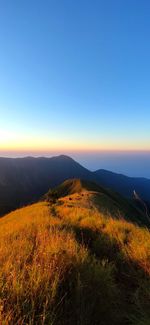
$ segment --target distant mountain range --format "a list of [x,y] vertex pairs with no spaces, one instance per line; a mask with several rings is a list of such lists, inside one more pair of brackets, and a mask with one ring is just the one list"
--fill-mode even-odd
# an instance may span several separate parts
[[0,213],[1,215],[20,206],[33,202],[39,199],[43,194],[47,192],[49,188],[53,188],[67,179],[72,178],[79,178],[96,182],[99,185],[116,191],[129,198],[132,198],[134,189],[145,201],[150,201],[150,180],[143,178],[134,178],[110,172],[102,169],[92,172],[82,166],[78,162],[67,156],[62,155],[57,157],[47,158],[42,157],[38,158],[29,157],[21,158],[0,158]]

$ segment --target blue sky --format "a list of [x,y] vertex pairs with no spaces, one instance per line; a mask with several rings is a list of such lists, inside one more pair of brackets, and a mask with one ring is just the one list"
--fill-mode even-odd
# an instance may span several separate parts
[[0,2],[0,150],[22,150],[40,151],[57,150],[61,151],[70,150],[150,150],[150,59],[150,2],[146,1],[94,0],[95,1],[79,0],[74,1],[66,0],[41,1],[35,0],[18,1],[4,0]]

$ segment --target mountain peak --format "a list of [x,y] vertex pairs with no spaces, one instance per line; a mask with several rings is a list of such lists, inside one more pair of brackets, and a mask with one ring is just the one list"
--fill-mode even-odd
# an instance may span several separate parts
[[57,194],[58,197],[62,197],[73,194],[77,193],[81,193],[83,191],[92,191],[99,192],[102,190],[100,186],[95,183],[91,181],[86,180],[78,178],[72,178],[66,180],[58,186],[54,188],[54,190]]
[[67,160],[73,161],[73,160],[70,156],[62,154],[55,157],[55,158]]

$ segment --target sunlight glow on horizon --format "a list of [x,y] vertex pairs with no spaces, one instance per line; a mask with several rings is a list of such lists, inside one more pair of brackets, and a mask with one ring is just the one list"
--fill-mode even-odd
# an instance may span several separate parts
[[117,152],[121,151],[124,152],[148,152],[150,151],[150,147],[147,145],[139,147],[132,144],[129,145],[121,143],[121,145],[112,143],[112,145],[106,143],[102,143],[98,146],[89,145],[88,143],[66,143],[59,141],[58,143],[57,141],[53,142],[49,141],[49,144],[47,145],[44,140],[39,139],[39,141],[35,143],[29,140],[28,142],[23,142],[13,143],[11,146],[10,143],[11,142],[0,145],[0,152],[21,153],[31,152],[35,153],[35,152],[40,154],[44,153],[55,152],[68,152],[72,151],[75,152],[107,152]]
[[40,153],[59,152],[67,152],[71,151],[84,152],[111,151],[150,151],[150,146],[148,141],[144,143],[139,138],[137,142],[133,140],[129,143],[128,139],[123,139],[121,138],[116,141],[116,139],[108,139],[100,141],[96,139],[90,138],[86,139],[82,138],[80,142],[79,139],[71,138],[62,135],[58,135],[54,140],[54,137],[37,135],[25,134],[21,134],[17,132],[11,132],[7,130],[0,130],[0,152],[20,153],[27,152]]

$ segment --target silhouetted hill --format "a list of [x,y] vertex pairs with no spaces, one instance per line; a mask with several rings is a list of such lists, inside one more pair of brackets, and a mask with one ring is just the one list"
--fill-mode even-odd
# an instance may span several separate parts
[[132,178],[102,170],[92,172],[85,168],[68,156],[62,155],[57,157],[47,158],[42,157],[36,158],[31,157],[19,158],[0,158],[0,213],[1,215],[9,211],[28,203],[34,202],[47,192],[49,188],[53,188],[65,180],[72,178],[79,178],[96,182],[98,184],[116,191],[120,192],[121,194],[131,198],[134,189],[145,201],[150,201],[149,195],[150,191],[150,180],[142,178]]
[[128,177],[124,175],[111,172],[106,170],[101,169],[94,172],[95,180],[103,186],[111,188],[116,191],[127,197],[131,197],[133,195],[133,191],[136,190],[137,193],[145,200],[150,201],[150,180],[145,178],[142,178]]
[[38,158],[29,157],[23,158],[0,158],[0,213],[2,214],[13,209],[29,202],[32,202],[38,199],[51,187],[56,186],[68,178],[77,177],[88,179],[92,173],[73,160],[73,159],[67,156],[62,155],[57,157],[47,158],[42,157]]

